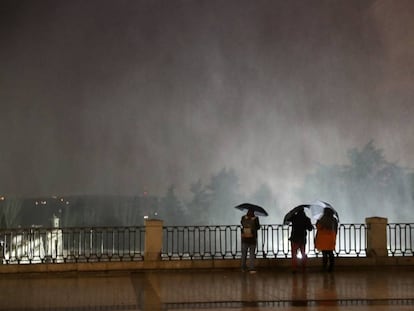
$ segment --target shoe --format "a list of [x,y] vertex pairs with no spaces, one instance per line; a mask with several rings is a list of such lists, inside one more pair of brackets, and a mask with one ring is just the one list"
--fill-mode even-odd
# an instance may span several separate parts
[[252,274],[256,273],[256,270],[252,269],[249,269],[249,273]]

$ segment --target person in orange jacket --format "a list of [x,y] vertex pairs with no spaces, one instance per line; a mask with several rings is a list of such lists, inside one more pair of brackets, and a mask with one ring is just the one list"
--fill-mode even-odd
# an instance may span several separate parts
[[334,253],[336,242],[336,238],[338,226],[338,222],[334,215],[334,211],[330,208],[324,208],[324,213],[322,217],[317,221],[316,225],[317,231],[315,241],[315,247],[322,252],[323,260],[323,270],[331,272],[334,267]]

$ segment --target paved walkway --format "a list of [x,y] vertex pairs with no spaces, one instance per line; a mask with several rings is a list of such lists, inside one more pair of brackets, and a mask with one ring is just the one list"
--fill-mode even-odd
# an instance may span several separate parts
[[414,266],[372,268],[367,270],[346,268],[330,273],[323,273],[319,271],[309,271],[305,273],[293,274],[283,269],[261,270],[254,274],[244,273],[237,270],[180,270],[133,272],[82,273],[1,275],[0,280],[0,310],[12,311],[17,310],[54,310],[58,311],[121,310],[228,310],[298,310],[414,310]]

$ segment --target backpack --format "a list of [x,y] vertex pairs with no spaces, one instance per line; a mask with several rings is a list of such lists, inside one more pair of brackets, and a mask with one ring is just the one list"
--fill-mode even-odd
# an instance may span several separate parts
[[244,217],[243,222],[242,220],[243,229],[242,227],[241,237],[244,238],[252,238],[254,237],[255,223],[255,217],[251,218]]

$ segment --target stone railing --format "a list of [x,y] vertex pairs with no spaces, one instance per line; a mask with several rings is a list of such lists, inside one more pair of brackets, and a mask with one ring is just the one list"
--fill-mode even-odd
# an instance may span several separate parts
[[[163,220],[147,219],[143,227],[73,228],[37,228],[2,230],[0,237],[0,259],[3,264],[0,268],[0,272],[15,271],[54,271],[69,270],[138,269],[220,267],[235,267],[239,265],[241,252],[240,225],[214,226],[164,226]],[[341,224],[338,231],[336,252],[338,264],[364,261],[369,264],[413,264],[414,224],[388,224],[387,218],[373,217],[366,219],[365,224]],[[284,265],[291,256],[289,241],[290,227],[286,225],[262,225],[258,240],[257,254],[258,264],[263,266]],[[308,234],[307,253],[311,263],[312,259],[319,260],[320,254],[315,250],[313,242],[315,231]]]

